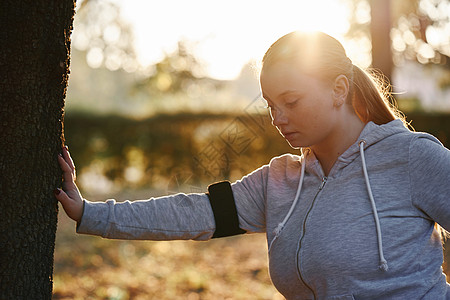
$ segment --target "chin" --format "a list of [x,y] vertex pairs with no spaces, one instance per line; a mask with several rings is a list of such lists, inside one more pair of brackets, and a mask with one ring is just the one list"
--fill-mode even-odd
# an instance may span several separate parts
[[293,139],[291,140],[285,139],[287,143],[288,143],[290,147],[297,150],[303,148],[307,148],[311,146],[311,143],[308,143],[304,141],[301,141],[297,139]]
[[294,149],[299,149],[303,147],[305,146],[300,145],[294,141],[292,141],[286,140],[290,147]]

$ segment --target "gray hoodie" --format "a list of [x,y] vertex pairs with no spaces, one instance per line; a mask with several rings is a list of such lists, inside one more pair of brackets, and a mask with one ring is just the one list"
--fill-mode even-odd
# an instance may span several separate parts
[[[270,275],[275,287],[288,299],[450,299],[450,288],[441,267],[443,260],[441,239],[434,228],[434,221],[450,231],[450,151],[442,146],[437,139],[425,133],[412,133],[404,127],[399,119],[380,126],[371,122],[367,124],[356,143],[340,156],[326,178],[313,152],[305,151],[303,156],[287,154],[273,159],[269,163],[231,185],[241,228],[248,232],[266,232],[268,242]],[[139,201],[118,203],[111,199],[106,202],[85,202],[84,214],[76,232],[98,235],[109,238],[164,240],[175,239],[207,240],[211,238],[216,228],[213,214],[207,194],[178,194],[170,196]]]

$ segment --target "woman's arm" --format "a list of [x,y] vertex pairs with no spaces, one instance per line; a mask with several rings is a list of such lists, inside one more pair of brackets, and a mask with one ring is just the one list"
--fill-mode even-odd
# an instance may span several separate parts
[[206,240],[211,238],[222,237],[250,232],[265,232],[264,201],[265,187],[267,179],[268,166],[264,166],[231,185],[227,182],[221,182],[213,184],[208,187],[208,193],[202,194],[179,194],[154,198],[146,200],[118,202],[112,199],[105,202],[91,202],[83,199],[75,183],[75,167],[67,148],[63,148],[62,155],[57,158],[63,172],[63,189],[55,189],[55,196],[61,203],[68,216],[77,222],[77,232],[115,239],[137,239],[164,240],[183,239]]
[[119,203],[111,199],[105,202],[91,202],[83,199],[75,183],[76,174],[75,166],[67,148],[62,148],[62,154],[57,158],[63,173],[63,182],[62,189],[55,189],[55,196],[61,203],[68,216],[77,222],[77,232],[102,236],[107,238],[130,239],[168,240],[177,239],[192,239],[205,240],[211,238],[215,231],[215,220],[207,194],[181,194],[138,201],[127,201]]
[[213,236],[216,227],[213,214],[207,194],[180,194],[154,198],[146,200],[117,202],[111,199],[104,202],[95,202],[85,201],[83,216],[77,227],[77,233],[97,235],[107,238],[116,239],[174,240],[208,240]]

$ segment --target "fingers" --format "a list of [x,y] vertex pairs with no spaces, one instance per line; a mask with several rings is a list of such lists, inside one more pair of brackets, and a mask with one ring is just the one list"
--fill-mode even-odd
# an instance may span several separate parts
[[65,211],[70,218],[78,222],[80,222],[83,211],[83,200],[75,183],[75,166],[68,150],[67,146],[62,148],[62,153],[58,155],[57,159],[61,169],[63,172],[63,189],[58,188],[54,190],[55,197],[62,205]]
[[69,197],[67,193],[61,189],[60,190],[59,188],[54,190],[54,194],[56,199],[62,204],[63,208],[68,216],[72,219],[77,222],[80,222],[83,212],[83,201],[81,197],[72,197],[74,198]]
[[76,178],[76,173],[75,166],[68,150],[68,147],[66,146],[65,145],[62,149],[62,156],[70,168],[73,175],[74,179]]
[[68,147],[66,146],[65,145],[62,149],[62,155],[64,159],[68,164],[74,173],[75,173],[75,166],[68,150]]
[[62,155],[58,155],[58,162],[62,171],[63,171],[63,178],[64,182],[69,183],[69,182],[73,183],[75,179],[74,173],[73,173],[72,169]]
[[62,152],[61,153],[58,157],[58,161],[63,172],[64,181],[68,183],[73,182],[76,180],[76,175],[75,166],[68,150],[68,146],[66,146],[62,148]]

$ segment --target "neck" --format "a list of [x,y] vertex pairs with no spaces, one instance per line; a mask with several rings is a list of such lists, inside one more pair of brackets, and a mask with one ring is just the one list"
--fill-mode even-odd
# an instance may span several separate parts
[[352,145],[356,142],[365,125],[357,116],[356,114],[352,113],[352,114],[344,116],[336,125],[328,137],[320,144],[314,145],[310,147],[320,164],[324,172],[325,176],[328,176],[337,159],[341,155]]

